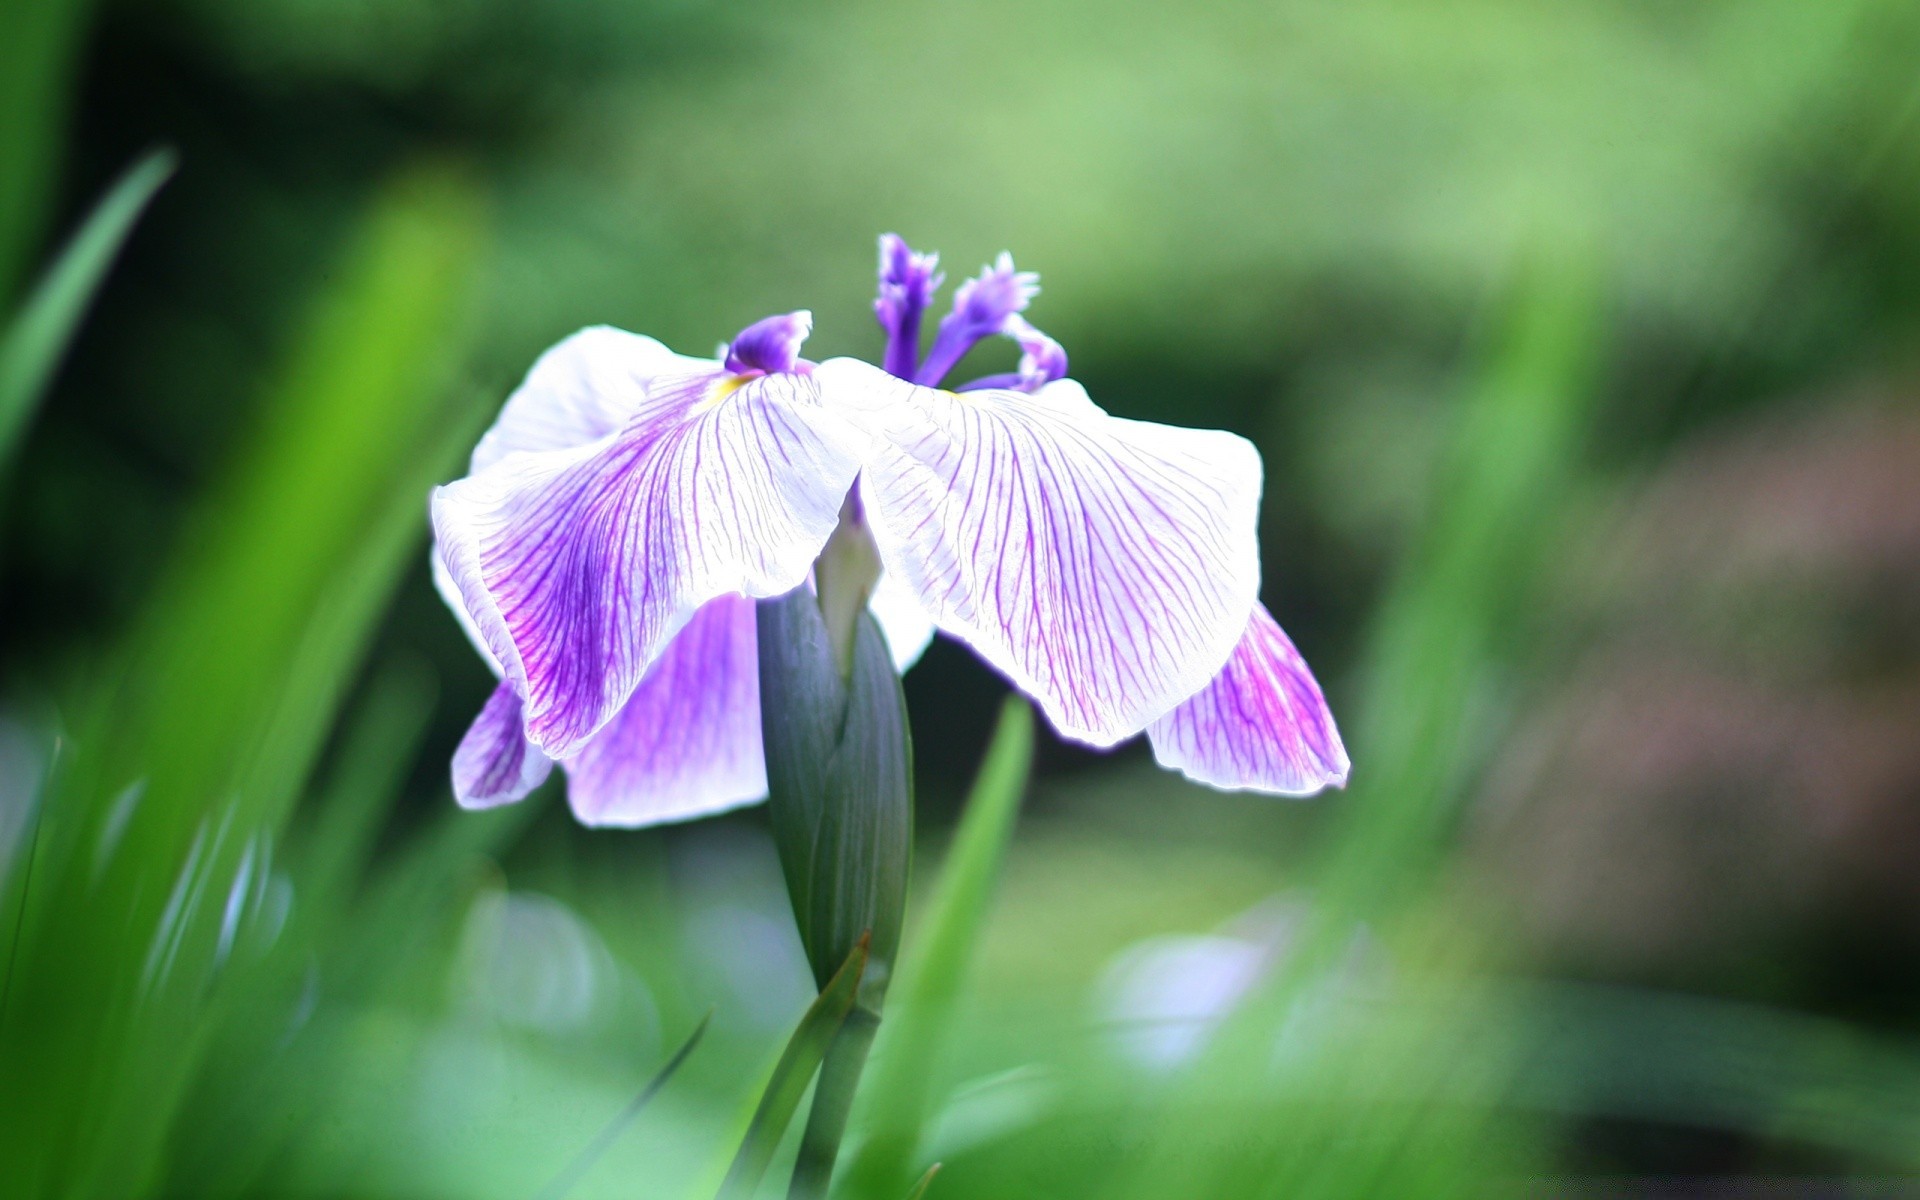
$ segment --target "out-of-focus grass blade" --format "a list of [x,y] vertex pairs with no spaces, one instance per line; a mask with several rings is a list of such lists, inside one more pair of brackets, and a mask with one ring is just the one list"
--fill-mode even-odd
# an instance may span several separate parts
[[0,337],[0,471],[4,470],[38,403],[71,341],[89,304],[143,209],[176,167],[173,153],[158,149],[146,155],[123,175],[72,237]]
[[941,1169],[942,1163],[933,1163],[924,1173],[907,1196],[907,1200],[923,1200],[935,1177]]
[[1599,292],[1584,259],[1538,264],[1522,279],[1482,371],[1465,398],[1433,504],[1432,522],[1378,614],[1363,671],[1364,705],[1354,726],[1355,783],[1340,803],[1341,825],[1333,841],[1323,880],[1365,908],[1377,906],[1408,879],[1444,835],[1475,744],[1474,716],[1502,630],[1521,617],[1533,585],[1532,556],[1576,473],[1578,443],[1593,393],[1599,342]]
[[991,895],[1024,795],[1033,749],[1033,712],[1025,700],[1015,695],[1006,701],[987,755],[970,794],[929,908],[916,938],[907,946],[893,993],[894,1012],[886,1025],[872,1066],[865,1108],[873,1117],[869,1137],[847,1172],[855,1194],[885,1196],[903,1185],[926,1118],[939,1050],[990,904]]
[[170,1125],[216,1025],[233,946],[279,830],[313,763],[387,595],[425,533],[419,509],[427,481],[452,463],[454,425],[445,418],[480,221],[471,191],[456,175],[431,170],[404,177],[381,201],[326,291],[263,411],[263,425],[189,526],[155,599],[75,720],[73,767],[48,805],[44,860],[26,900],[15,998],[0,1033],[0,1057],[11,1086],[0,1090],[0,1154],[20,1195],[136,1196],[156,1181]]
[[719,1200],[749,1200],[763,1177],[812,1078],[853,1005],[867,962],[867,942],[863,938],[804,1014],[774,1068],[728,1172],[717,1194]]
[[700,1042],[711,1020],[710,1011],[698,1023],[688,1038],[627,1106],[608,1123],[588,1146],[541,1191],[535,1200],[562,1200],[614,1143],[617,1138],[663,1088]]
[[0,304],[10,304],[39,230],[62,146],[70,134],[68,123],[74,69],[94,5],[91,0],[9,0],[0,10]]
[[[1314,1050],[1335,1082],[1363,1084],[1343,1101],[1292,1105],[1257,1099],[1270,1087],[1283,1037],[1323,988],[1334,987],[1359,929],[1411,913],[1447,835],[1481,725],[1473,715],[1492,678],[1499,630],[1522,613],[1532,586],[1531,556],[1568,486],[1593,382],[1599,309],[1594,281],[1583,259],[1536,265],[1521,281],[1489,355],[1467,392],[1432,506],[1433,518],[1377,618],[1366,660],[1364,705],[1352,729],[1354,774],[1315,872],[1309,917],[1277,970],[1220,1030],[1168,1100],[1141,1115],[1152,1146],[1129,1180],[1128,1194],[1144,1198],[1177,1194],[1297,1197],[1354,1195],[1471,1196],[1525,1151],[1525,1141],[1493,1136],[1490,1112],[1502,1093],[1510,1060],[1485,1045],[1453,1074],[1472,1083],[1441,1091],[1430,1078],[1435,1063],[1460,1063],[1461,1019],[1434,1017],[1365,1028]],[[1457,930],[1428,925],[1395,944],[1403,986],[1455,987],[1471,949]],[[1220,1095],[1250,1096],[1254,1102],[1222,1107]],[[1472,1009],[1471,989],[1462,987],[1458,1007]]]

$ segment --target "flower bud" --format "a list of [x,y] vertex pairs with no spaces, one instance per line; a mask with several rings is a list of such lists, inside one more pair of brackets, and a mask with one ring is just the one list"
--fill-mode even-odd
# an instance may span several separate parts
[[911,744],[900,681],[880,629],[863,607],[853,619],[848,670],[841,672],[820,600],[805,587],[757,604],[761,709],[772,828],[804,948],[818,984],[824,986],[864,935],[871,935],[869,965],[862,980],[858,1006],[877,1014],[899,945],[911,850],[912,814]]

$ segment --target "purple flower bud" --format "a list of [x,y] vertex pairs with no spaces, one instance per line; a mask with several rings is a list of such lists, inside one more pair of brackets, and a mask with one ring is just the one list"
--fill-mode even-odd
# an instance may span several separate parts
[[793,371],[800,362],[799,350],[811,332],[812,318],[810,311],[799,310],[788,314],[765,318],[743,329],[732,342],[725,356],[725,369],[735,374],[761,373],[772,374]]
[[888,338],[883,368],[900,378],[911,380],[917,366],[921,318],[944,279],[937,271],[938,253],[918,254],[899,235],[888,233],[879,238],[879,290],[873,306],[876,318]]
[[956,291],[952,310],[941,322],[935,342],[917,376],[917,383],[935,387],[967,352],[983,338],[1011,332],[1008,322],[1025,309],[1039,290],[1037,273],[1016,271],[1010,252],[1003,252],[977,277],[961,285]]

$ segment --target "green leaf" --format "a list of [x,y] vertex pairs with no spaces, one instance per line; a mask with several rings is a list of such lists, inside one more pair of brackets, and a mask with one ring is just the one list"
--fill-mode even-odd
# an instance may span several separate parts
[[828,981],[797,1025],[773,1070],[718,1195],[719,1200],[748,1200],[762,1179],[802,1097],[853,1006],[868,959],[867,939],[861,939],[838,971]]
[[873,1114],[872,1132],[848,1173],[858,1195],[885,1195],[900,1187],[920,1138],[929,1107],[929,1089],[936,1073],[940,1048],[989,909],[994,885],[1015,825],[1030,768],[1033,748],[1032,708],[1018,695],[1006,700],[988,753],[973,787],[924,920],[905,953],[895,990],[894,1012],[874,1068],[867,1110]]
[[145,206],[174,170],[175,158],[169,150],[155,150],[131,167],[95,208],[55,260],[0,339],[0,471],[9,462],[33,412],[76,333],[85,311]]

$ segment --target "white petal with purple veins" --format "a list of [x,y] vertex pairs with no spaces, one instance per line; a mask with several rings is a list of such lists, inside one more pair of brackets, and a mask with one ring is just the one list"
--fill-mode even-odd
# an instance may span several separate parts
[[500,683],[456,749],[451,765],[455,797],[461,806],[471,809],[489,808],[522,799],[547,778],[553,762],[524,738],[521,701],[508,683]]
[[1264,607],[1258,605],[1240,643],[1215,681],[1150,726],[1149,735],[1157,761],[1198,781],[1226,790],[1251,790],[1301,796],[1346,783],[1350,762],[1318,684],[1292,643]]
[[528,737],[554,758],[571,757],[624,704],[657,654],[702,603],[729,592],[768,597],[798,586],[832,530],[866,445],[854,428],[822,406],[814,380],[801,375],[770,375],[746,381],[712,374],[655,379],[642,410],[617,432],[576,449],[511,454],[476,474],[436,490],[431,508],[443,562],[485,644],[525,700]]
[[1061,734],[1101,746],[1128,737],[1209,682],[1239,641],[1260,584],[1256,532],[1261,475],[1258,452],[1237,435],[1117,419],[1103,412],[1069,379],[1031,393],[988,389],[960,394],[907,385],[863,363],[837,358],[816,369],[824,396],[874,433],[877,444],[861,474],[863,501],[886,570],[914,593],[939,627],[963,639],[1038,701]]
[[658,376],[718,370],[718,362],[679,355],[655,339],[604,326],[584,328],[549,349],[537,360],[472,453],[470,473],[479,472],[515,452],[567,449],[581,446],[614,432],[646,407],[648,388]]
[[659,655],[619,713],[563,765],[569,776],[568,799],[578,820],[590,826],[641,826],[702,816],[765,798],[767,785],[760,724],[755,606],[751,599],[731,594],[706,603]]

